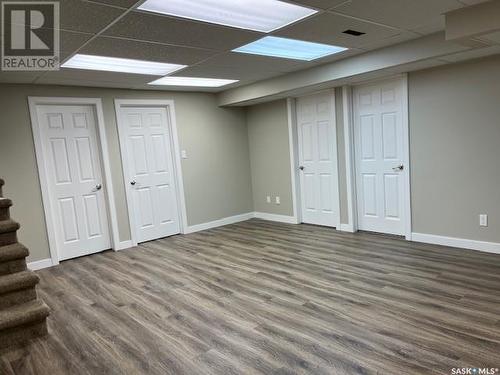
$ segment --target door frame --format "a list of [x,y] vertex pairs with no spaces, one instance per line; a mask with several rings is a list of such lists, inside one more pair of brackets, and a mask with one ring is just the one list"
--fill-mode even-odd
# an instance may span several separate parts
[[300,182],[299,165],[298,127],[297,124],[297,102],[299,98],[323,94],[330,94],[332,112],[331,115],[333,130],[335,135],[333,148],[335,149],[336,169],[334,184],[336,187],[337,192],[334,203],[336,212],[335,214],[337,223],[336,230],[341,230],[340,216],[340,189],[338,171],[338,147],[337,132],[336,111],[335,88],[306,94],[299,97],[287,98],[287,112],[288,122],[289,144],[291,177],[292,191],[293,213],[293,219],[294,223],[298,224],[302,223],[303,218],[302,211],[301,186]]
[[105,186],[105,202],[107,209],[110,236],[112,249],[116,251],[120,249],[120,244],[115,202],[114,192],[111,175],[111,167],[108,148],[102,102],[100,98],[56,97],[41,97],[29,96],[28,101],[35,151],[35,156],[37,164],[42,196],[42,200],[49,246],[49,250],[53,265],[59,264],[59,257],[60,249],[58,249],[55,228],[54,205],[52,201],[48,184],[48,173],[46,161],[43,156],[42,135],[37,114],[37,105],[80,105],[93,106],[95,110],[96,122],[96,130],[98,150],[100,154],[101,165]]
[[128,158],[124,154],[126,147],[126,140],[121,119],[121,109],[124,107],[162,107],[166,109],[171,129],[169,133],[170,137],[171,149],[173,153],[172,157],[174,170],[174,177],[176,189],[176,198],[179,209],[179,217],[180,233],[185,234],[188,227],[187,222],[187,215],[184,189],[180,147],[176,119],[175,105],[174,100],[136,99],[114,99],[115,109],[120,148],[120,155],[122,164],[123,180],[127,203],[132,246],[138,246],[135,222],[133,198],[129,188],[128,176],[129,172]]
[[366,81],[350,86],[343,86],[344,124],[345,146],[346,157],[347,185],[349,226],[353,233],[359,231],[358,222],[357,197],[356,189],[357,185],[356,176],[356,167],[354,129],[354,88],[394,80],[400,80],[403,98],[402,118],[403,122],[403,162],[405,167],[404,190],[404,199],[403,206],[405,217],[404,224],[406,240],[411,241],[412,237],[412,219],[411,196],[411,175],[410,152],[409,139],[410,135],[409,128],[409,112],[408,108],[409,104],[408,91],[408,73],[378,79]]

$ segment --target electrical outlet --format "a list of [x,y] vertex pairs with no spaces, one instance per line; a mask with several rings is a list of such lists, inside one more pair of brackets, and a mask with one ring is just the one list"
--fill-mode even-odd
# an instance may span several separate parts
[[479,225],[483,227],[487,227],[488,225],[488,215],[484,214],[480,214],[479,217]]
[[271,198],[272,197],[268,196],[266,198],[267,203],[271,203]]
[[277,205],[280,205],[280,197],[278,196],[276,196],[275,201]]

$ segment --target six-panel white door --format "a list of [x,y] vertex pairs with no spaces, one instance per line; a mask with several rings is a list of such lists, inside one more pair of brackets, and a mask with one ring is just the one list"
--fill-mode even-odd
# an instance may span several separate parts
[[405,211],[404,207],[406,170],[404,163],[404,156],[403,105],[403,92],[404,86],[402,80],[398,79],[372,85],[356,87],[354,91],[354,123],[356,170],[357,203],[358,211],[358,228],[363,230],[400,235],[405,234]]
[[336,129],[335,122],[335,98],[332,92],[299,98],[297,102],[297,123],[299,158],[299,168],[301,199],[301,206],[302,222],[313,224],[335,227],[339,224],[339,204]]
[[59,260],[63,260],[102,251],[110,248],[107,208],[104,192],[100,155],[97,139],[96,118],[93,106],[69,105],[38,105],[37,110],[38,122],[40,129],[44,162],[47,173],[48,190],[50,195],[51,212],[56,225],[55,229]]
[[137,242],[144,242],[180,233],[180,226],[173,158],[170,119],[166,107],[120,107],[120,136],[124,137],[122,154],[126,161],[126,177],[133,206],[133,224]]

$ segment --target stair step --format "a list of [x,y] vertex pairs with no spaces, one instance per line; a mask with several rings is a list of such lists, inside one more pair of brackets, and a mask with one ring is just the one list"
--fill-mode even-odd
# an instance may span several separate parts
[[0,338],[2,334],[2,331],[21,326],[33,324],[33,323],[43,321],[49,314],[49,308],[45,303],[39,300],[35,300],[14,306],[0,311]]
[[29,250],[23,245],[19,243],[9,244],[11,245],[0,246],[0,262],[3,262],[20,259],[23,259],[29,256]]
[[19,223],[15,222],[14,220],[9,219],[7,220],[0,221],[0,234],[5,233],[13,232],[17,231],[20,227]]
[[9,199],[4,198],[0,198],[0,221],[8,220],[10,217],[10,212],[9,210],[12,205],[12,201]]
[[37,293],[35,288],[29,288],[27,289],[23,289],[8,293],[2,295],[0,299],[0,310],[3,309],[9,308],[13,306],[23,304],[30,301],[37,299]]
[[0,331],[0,349],[5,349],[10,351],[17,347],[27,344],[30,340],[47,335],[48,331],[46,321],[42,320],[29,324],[19,327],[15,327],[4,331]]
[[5,275],[17,273],[22,272],[27,270],[27,266],[26,261],[23,257],[23,259],[16,259],[8,261],[0,262],[0,277]]
[[0,295],[22,289],[33,288],[39,281],[39,277],[33,272],[27,270],[22,272],[0,276]]
[[17,242],[17,235],[16,233],[20,226],[18,223],[10,219],[6,220],[0,221],[0,246],[3,246],[13,244]]

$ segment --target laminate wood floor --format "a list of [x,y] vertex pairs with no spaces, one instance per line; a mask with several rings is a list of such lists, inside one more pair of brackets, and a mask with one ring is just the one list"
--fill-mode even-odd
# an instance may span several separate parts
[[150,242],[122,252],[107,252],[64,262],[59,266],[40,271],[39,295],[53,310],[48,320],[50,337],[37,340],[17,356],[3,355],[0,366],[5,374],[107,374],[449,374],[457,367],[500,367],[500,256],[496,255],[407,242],[397,238],[365,233],[351,234],[309,225],[291,225],[253,220],[207,231]]

